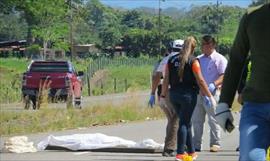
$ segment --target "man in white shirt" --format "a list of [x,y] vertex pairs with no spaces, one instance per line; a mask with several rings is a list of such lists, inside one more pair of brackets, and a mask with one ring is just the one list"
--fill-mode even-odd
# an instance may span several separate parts
[[[202,42],[201,46],[202,54],[198,56],[199,61],[201,66],[202,74],[207,84],[210,91],[215,98],[218,103],[220,92],[220,87],[223,81],[223,78],[227,64],[226,58],[215,50],[216,41],[213,37],[209,35],[202,36]],[[207,114],[208,118],[208,123],[210,127],[210,152],[215,152],[219,151],[220,147],[220,140],[221,130],[215,118],[215,107],[209,107],[206,102],[205,97],[199,94],[197,99],[197,103],[195,109],[193,113],[192,120],[193,125],[194,135],[193,139],[196,152],[197,151],[201,151],[202,139],[204,127],[205,117]]]

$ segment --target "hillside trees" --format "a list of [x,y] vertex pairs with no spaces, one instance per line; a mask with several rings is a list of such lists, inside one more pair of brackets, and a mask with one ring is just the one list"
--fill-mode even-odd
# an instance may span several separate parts
[[[70,48],[70,43],[71,35],[73,44],[87,44],[92,43],[104,50],[119,45],[123,46],[128,56],[138,56],[141,54],[146,54],[152,56],[159,54],[159,41],[161,41],[161,48],[166,48],[170,40],[177,39],[183,39],[188,36],[195,36],[198,40],[204,34],[211,34],[217,37],[221,46],[227,50],[232,42],[240,19],[244,11],[244,9],[238,7],[222,6],[217,7],[216,5],[194,6],[187,10],[180,10],[173,8],[162,10],[160,19],[154,9],[147,9],[147,8],[132,10],[116,9],[104,5],[98,0],[46,0],[48,1],[40,0],[1,0],[0,5],[0,37],[3,40],[19,39],[27,36],[31,40],[42,45],[45,48],[61,48],[67,50]],[[264,1],[258,0],[256,4]]]
[[[67,15],[68,6],[65,0],[60,0],[56,1],[52,0],[45,1],[41,0],[34,0],[36,1],[27,0],[23,1],[19,0],[12,0],[8,1],[4,1],[4,6],[7,5],[9,6],[10,10],[6,9],[6,12],[13,13],[14,15],[18,15],[25,20],[28,26],[27,31],[27,37],[29,43],[37,43],[42,42],[45,53],[48,47],[52,47],[59,48],[67,50],[68,47],[66,39],[66,36],[68,32]],[[22,24],[24,23],[19,23]]]

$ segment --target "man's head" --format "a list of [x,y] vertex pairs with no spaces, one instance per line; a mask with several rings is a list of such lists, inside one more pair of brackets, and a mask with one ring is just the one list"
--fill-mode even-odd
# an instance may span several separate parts
[[215,49],[216,43],[215,38],[210,35],[206,35],[202,37],[201,43],[201,47],[202,53],[203,53],[209,56]]
[[178,39],[177,40],[171,41],[169,45],[169,51],[174,52],[180,52],[183,47],[184,43],[184,40]]

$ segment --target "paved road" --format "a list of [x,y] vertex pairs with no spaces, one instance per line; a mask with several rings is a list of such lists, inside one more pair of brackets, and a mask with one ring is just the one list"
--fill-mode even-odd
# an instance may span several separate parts
[[[155,161],[170,160],[174,160],[174,157],[165,158],[167,157],[162,157],[160,153],[121,153],[99,152],[91,152],[87,151],[81,152],[77,152],[49,150],[33,153],[16,154],[12,153],[0,153],[0,161],[7,161],[34,160],[38,161],[43,160],[49,161],[62,160],[71,161],[75,160],[86,161],[93,161],[97,160],[102,161]],[[154,121],[150,121],[130,123],[122,123],[117,125],[107,126],[93,127],[85,129],[81,129],[65,131],[27,135],[30,141],[32,141],[36,144],[44,138],[50,134],[58,136],[79,133],[101,133],[112,136],[116,136],[131,140],[138,141],[148,138],[154,139],[157,143],[163,143],[166,121],[164,120],[156,120]],[[232,134],[223,134],[222,143],[222,151],[215,153],[210,153],[208,145],[209,141],[209,135],[208,126],[206,126],[204,137],[204,148],[202,152],[200,152],[197,161],[238,161],[238,152],[235,152],[235,149],[238,145],[238,129],[234,130]],[[3,142],[6,138],[1,137],[1,147],[3,147]]]

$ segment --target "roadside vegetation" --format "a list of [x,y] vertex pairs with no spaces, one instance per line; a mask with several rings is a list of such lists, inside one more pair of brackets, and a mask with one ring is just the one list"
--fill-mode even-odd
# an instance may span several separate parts
[[[109,103],[101,105],[96,105],[92,107],[86,107],[80,110],[71,108],[71,109],[44,108],[42,108],[39,110],[32,111],[27,110],[20,112],[15,112],[0,110],[0,120],[1,124],[0,129],[0,136],[7,136],[22,135],[41,132],[48,132],[82,128],[89,128],[95,126],[100,126],[131,122],[132,121],[137,121],[154,120],[164,118],[164,114],[160,108],[156,107],[152,108],[144,106],[139,105],[138,102],[139,100],[133,98],[124,102],[116,107]],[[235,99],[233,106],[233,112],[239,112],[241,107]]]
[[11,58],[6,59],[0,58],[0,103],[4,103],[17,102],[21,100],[21,89],[22,73],[26,70],[29,63],[29,60],[25,59]]
[[21,112],[0,111],[1,112],[0,123],[1,121],[0,132],[0,136],[8,136],[34,133],[41,132],[46,132],[63,130],[81,128],[88,128],[94,126],[108,125],[120,123],[126,123],[132,121],[141,121],[146,120],[159,119],[163,117],[162,111],[157,107],[152,109],[145,106],[141,107],[136,99],[132,99],[125,102],[119,106],[114,106],[109,103],[105,105],[98,105],[91,107],[86,107],[80,110],[76,109],[62,109],[44,108],[39,110],[33,111],[26,110]]

